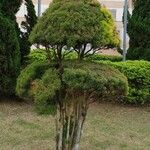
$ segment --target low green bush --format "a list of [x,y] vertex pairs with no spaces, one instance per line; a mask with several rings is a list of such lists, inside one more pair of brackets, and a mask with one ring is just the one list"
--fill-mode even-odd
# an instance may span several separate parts
[[31,50],[29,55],[28,56],[28,63],[30,63],[30,64],[36,61],[46,61],[47,59],[46,51],[43,49],[33,49],[35,50]]
[[101,61],[101,60],[105,61],[106,60],[107,61],[118,62],[122,61],[122,56],[118,56],[106,55],[98,54],[94,54],[96,55],[92,55],[86,59],[89,59],[87,60],[97,61]]
[[[28,60],[30,64],[34,62],[35,61],[44,61],[48,60],[47,55],[45,49],[34,49],[36,50],[32,50],[28,56]],[[118,56],[106,55],[99,54],[95,54],[93,55],[92,55],[86,58],[86,60],[95,61],[105,60],[109,61],[116,62],[122,61],[122,56]],[[78,59],[77,53],[75,52],[71,52],[66,55],[65,54],[66,53],[68,52],[66,50],[64,53],[65,56],[65,60],[73,60]],[[52,57],[51,57],[52,59],[54,58]]]
[[[36,61],[44,61],[48,60],[46,50],[44,49],[33,49],[35,50],[31,50],[30,54],[28,56],[28,64],[30,64]],[[65,56],[65,53],[67,53],[67,51],[64,52],[65,58],[67,60],[73,60],[78,58],[76,57],[78,57],[76,52],[71,52],[67,54]],[[53,61],[53,55],[51,50],[51,58]]]
[[128,78],[129,86],[129,93],[126,99],[126,102],[134,103],[139,104],[143,104],[149,102],[150,102],[150,62],[146,61],[136,61],[118,62],[114,62],[102,61],[98,63],[102,64],[100,63],[108,64],[115,67],[116,68],[121,72]]
[[[79,97],[85,94],[85,93],[95,100],[121,100],[127,95],[128,89],[128,85],[126,77],[116,69],[105,64],[99,65],[95,63],[85,62],[80,63],[76,61],[66,61],[64,64],[65,69],[64,70],[63,78],[64,88],[64,98],[72,99],[76,97]],[[55,69],[53,65],[44,64],[40,64],[35,62],[23,70],[20,75],[18,79],[16,90],[17,94],[21,97],[34,99],[36,105],[39,112],[41,113],[44,111],[44,107],[48,108],[52,108],[54,113],[55,104],[58,94],[58,92],[61,87],[60,81],[57,70]]]

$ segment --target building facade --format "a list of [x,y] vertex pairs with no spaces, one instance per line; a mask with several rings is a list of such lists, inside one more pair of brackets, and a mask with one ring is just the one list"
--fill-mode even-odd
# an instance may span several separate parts
[[[123,37],[123,25],[122,20],[124,5],[124,1],[126,0],[99,0],[102,5],[103,6],[107,7],[109,9],[113,16],[116,23],[117,29],[117,30],[119,33],[121,40]],[[24,20],[24,16],[26,13],[26,8],[24,4],[23,4],[20,9],[18,13],[17,14],[17,19],[19,23]],[[41,14],[47,9],[49,5],[52,0],[41,0]],[[38,14],[38,0],[33,0],[33,2],[35,6],[36,13]],[[132,10],[132,4],[131,0],[129,0],[128,4],[129,8],[130,13]]]

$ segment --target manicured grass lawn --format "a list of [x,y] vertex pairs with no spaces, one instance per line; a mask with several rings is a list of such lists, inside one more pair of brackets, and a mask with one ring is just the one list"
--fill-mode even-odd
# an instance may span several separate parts
[[[116,104],[103,103],[92,105],[89,111],[86,123],[84,127],[84,132],[81,145],[81,150],[150,150],[150,108],[148,107],[140,108],[138,107],[120,106]],[[50,116],[40,116],[35,113],[32,105],[21,102],[6,102],[0,101],[0,150],[55,150],[55,141],[54,137],[55,131],[54,122],[54,118]]]

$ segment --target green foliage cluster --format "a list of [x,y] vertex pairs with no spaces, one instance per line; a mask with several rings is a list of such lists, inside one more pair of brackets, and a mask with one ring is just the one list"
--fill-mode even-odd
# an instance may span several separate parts
[[[16,13],[18,12],[21,5],[23,1],[21,0],[0,0],[0,10],[3,15],[7,18],[11,20],[13,22],[11,22],[14,26],[17,34],[16,35],[19,41],[19,45],[20,43],[20,31],[17,21],[16,17]],[[19,46],[20,48],[20,45]]]
[[82,0],[80,1],[72,1],[72,0],[64,2],[65,1],[58,1],[54,0],[51,4],[47,10],[40,19],[38,23],[35,27],[32,33],[30,38],[33,43],[43,43],[43,45],[47,43],[51,43],[51,45],[57,45],[61,43],[68,46],[69,47],[75,47],[77,43],[92,43],[97,46],[96,42],[98,42],[100,30],[99,25],[101,16],[100,11],[100,4],[90,5]]
[[102,31],[101,35],[102,37],[102,44],[103,42],[102,46],[106,47],[110,47],[114,48],[115,47],[119,47],[120,45],[120,40],[119,35],[117,31],[116,24],[115,26],[114,20],[112,15],[106,7],[101,7],[101,11],[100,9],[102,16],[102,18],[100,24]]
[[[31,32],[30,41],[33,43],[38,43],[43,45],[43,46],[52,48],[56,49],[56,46],[60,51],[65,46],[69,50],[70,48],[77,51],[79,59],[83,59],[89,52],[93,52],[98,48],[110,46],[111,47],[115,47],[119,46],[120,41],[114,22],[113,18],[109,11],[105,8],[102,8],[98,1],[85,0],[65,1],[54,0],[50,5],[47,10],[39,20],[32,33]],[[88,50],[86,50],[88,43],[92,47]]]
[[[74,61],[66,61],[64,64],[64,70],[63,79],[62,79],[65,84],[65,93],[64,100],[67,96],[71,100],[73,100],[73,97],[83,96],[85,92],[92,96],[91,98],[103,100],[113,100],[111,99],[119,100],[123,98],[127,94],[128,90],[128,85],[126,77],[117,70],[107,65],[102,64],[101,66],[94,63],[83,62],[81,63]],[[38,109],[43,110],[40,106],[45,107],[50,107],[51,104],[54,108],[58,94],[58,92],[61,87],[61,82],[56,69],[54,69],[54,65],[50,64],[34,62],[35,63],[31,64],[21,72],[17,82],[16,93],[21,97],[34,99],[34,100],[38,107]]]
[[101,60],[105,61],[106,60],[107,61],[118,62],[122,61],[122,56],[118,56],[106,55],[98,54],[94,54],[96,55],[91,55],[88,59],[88,60],[97,61],[101,61]]
[[36,50],[31,50],[28,56],[28,63],[32,63],[36,61],[46,61],[48,59],[47,56],[45,49],[34,49]]
[[0,8],[3,15],[4,13],[4,16],[16,22],[16,18],[15,14],[18,12],[19,8],[22,3],[22,0],[1,0],[0,3]]
[[141,59],[149,60],[150,62],[150,16],[150,1],[148,0],[143,0],[145,1],[140,0],[136,0],[134,3],[134,10],[133,10],[131,18],[129,18],[128,28],[128,32],[130,39],[130,45],[127,56],[128,58],[129,59],[134,59],[132,60]]
[[48,69],[48,64],[44,62],[35,62],[31,64],[21,71],[20,75],[17,80],[17,85],[16,87],[17,95],[24,98],[31,98],[32,96],[32,94],[30,92],[30,84],[32,84],[32,81],[41,77],[41,75],[46,71],[44,70]]
[[15,89],[16,79],[18,75],[20,68],[20,57],[19,44],[16,33],[15,28],[11,20],[7,19],[4,15],[0,13],[0,94],[2,94],[11,95],[15,93]]
[[83,62],[79,63],[75,61],[75,63],[69,62],[67,62],[65,71],[64,80],[67,84],[69,89],[73,88],[73,90],[81,92],[81,93],[87,91],[87,93],[89,93],[93,92],[94,96],[100,100],[109,100],[111,101],[112,99],[117,100],[119,100],[123,98],[123,96],[127,94],[128,90],[128,86],[127,82],[126,77],[122,75],[119,71],[107,65],[102,65],[100,66],[94,63],[90,62]]
[[115,67],[116,68],[126,76],[128,80],[129,84],[129,93],[126,99],[126,102],[138,104],[142,104],[150,102],[150,62],[146,61],[128,61],[126,62],[103,62]]

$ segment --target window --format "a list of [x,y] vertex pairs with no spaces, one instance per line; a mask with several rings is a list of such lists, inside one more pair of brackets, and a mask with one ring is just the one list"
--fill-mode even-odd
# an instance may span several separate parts
[[116,9],[109,9],[109,10],[111,13],[115,21],[116,19]]

